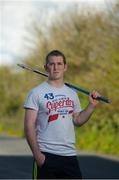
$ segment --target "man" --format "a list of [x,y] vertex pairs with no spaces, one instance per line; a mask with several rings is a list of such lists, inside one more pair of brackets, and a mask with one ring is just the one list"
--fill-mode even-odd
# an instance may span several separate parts
[[33,178],[38,179],[66,179],[81,179],[82,177],[80,169],[76,155],[75,142],[74,125],[81,126],[88,121],[95,108],[100,102],[95,99],[101,95],[97,91],[93,90],[89,97],[89,104],[85,109],[81,111],[80,103],[77,95],[75,91],[68,87],[64,83],[64,74],[67,70],[67,66],[65,57],[63,53],[57,50],[52,50],[46,57],[46,62],[44,67],[48,74],[48,79],[44,82],[31,90],[26,100],[24,105],[25,109],[25,116],[24,125],[26,138],[33,154],[35,160],[34,163],[34,167]]

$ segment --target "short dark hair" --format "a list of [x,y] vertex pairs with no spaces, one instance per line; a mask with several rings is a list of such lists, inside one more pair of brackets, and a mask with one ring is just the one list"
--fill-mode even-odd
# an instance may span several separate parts
[[65,56],[61,51],[57,50],[53,50],[47,54],[46,59],[46,65],[48,62],[48,58],[51,56],[61,56],[63,59],[64,64],[66,64],[66,60]]

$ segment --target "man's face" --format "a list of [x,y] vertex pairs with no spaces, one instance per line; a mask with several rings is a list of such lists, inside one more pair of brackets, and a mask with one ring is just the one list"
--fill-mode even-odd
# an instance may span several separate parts
[[67,65],[65,63],[64,65],[63,57],[61,56],[49,56],[48,61],[48,62],[45,66],[46,71],[48,72],[49,78],[49,79],[54,80],[56,80],[63,79],[64,73],[67,69]]

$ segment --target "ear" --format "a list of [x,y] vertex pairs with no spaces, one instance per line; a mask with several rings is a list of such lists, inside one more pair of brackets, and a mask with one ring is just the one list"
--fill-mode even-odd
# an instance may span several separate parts
[[47,70],[47,65],[45,63],[44,68],[46,72]]
[[64,71],[67,71],[67,64],[65,64],[64,67]]

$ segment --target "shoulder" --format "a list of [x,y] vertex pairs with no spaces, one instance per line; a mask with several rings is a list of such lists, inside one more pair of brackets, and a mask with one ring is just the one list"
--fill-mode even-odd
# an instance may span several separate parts
[[77,96],[76,90],[75,90],[72,88],[66,85],[65,84],[65,88],[73,95],[76,95]]
[[43,92],[47,89],[46,85],[47,87],[47,83],[45,82],[44,82],[40,84],[31,89],[28,93],[28,97],[31,96],[37,97],[43,94],[41,93]]
[[31,89],[31,90],[32,93],[36,93],[40,91],[44,91],[47,87],[47,83],[45,82],[42,83]]

